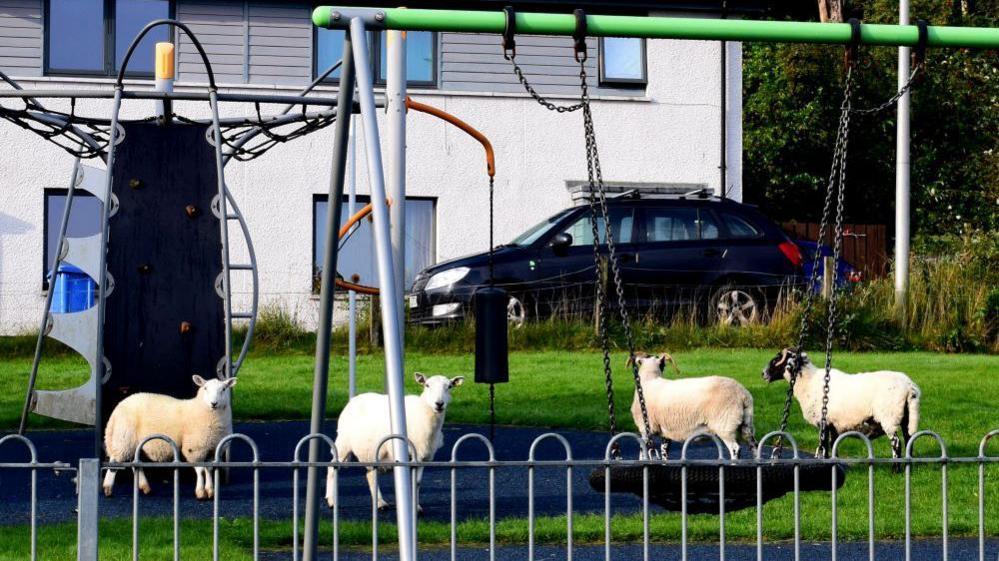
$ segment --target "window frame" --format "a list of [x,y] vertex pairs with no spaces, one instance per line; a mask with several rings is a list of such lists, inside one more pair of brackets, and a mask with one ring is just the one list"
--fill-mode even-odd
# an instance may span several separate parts
[[[51,67],[50,62],[51,46],[51,0],[44,0],[43,5],[43,76],[85,77],[114,77],[118,75],[116,55],[116,10],[117,0],[103,0],[104,9],[103,28],[104,70],[61,69]],[[154,76],[154,72],[134,71],[127,71],[124,76],[131,77],[148,78]],[[176,0],[167,0],[168,6],[168,19],[176,19]],[[169,27],[170,40],[176,43],[176,29]]]
[[[60,224],[50,224],[49,219],[50,202],[52,197],[67,197],[69,193],[68,188],[52,187],[43,189],[42,241],[41,263],[42,275],[42,288],[43,292],[49,290],[51,287],[48,279],[49,269],[48,257],[50,256],[49,237],[49,227],[58,228]],[[81,190],[77,190],[74,195],[74,200],[85,197],[97,199],[95,195]]]
[[644,38],[639,38],[641,46],[641,68],[642,74],[641,78],[621,78],[607,77],[605,71],[605,61],[606,63],[604,42],[607,37],[600,37],[598,40],[598,59],[597,63],[600,86],[606,86],[637,89],[646,87],[648,84],[648,71],[647,40]]
[[[432,76],[431,81],[407,79],[407,86],[419,89],[437,89],[439,85],[440,69],[440,33],[433,31],[431,36],[432,54]],[[374,86],[383,88],[387,82],[381,76],[381,30],[368,30],[369,61],[374,78]],[[314,80],[323,69],[318,67],[319,38],[320,31],[319,27],[313,26],[312,55],[312,79]],[[325,85],[338,85],[339,77],[328,76],[321,83]]]
[[[319,231],[316,216],[316,207],[318,202],[326,202],[328,211],[329,196],[325,193],[313,193],[310,212],[312,223],[310,277],[314,274],[318,257],[317,253],[316,238]],[[431,259],[432,263],[437,263],[437,255],[438,207],[439,197],[431,196],[418,196],[406,195],[406,201],[429,201],[432,205],[432,222],[429,236],[432,241],[432,252]],[[366,205],[369,204],[371,199],[369,194],[357,194],[355,198],[358,212]],[[349,194],[342,194],[342,212],[347,212],[347,206],[349,202]],[[314,283],[310,282],[310,293],[314,296],[318,295],[317,291],[312,287]]]

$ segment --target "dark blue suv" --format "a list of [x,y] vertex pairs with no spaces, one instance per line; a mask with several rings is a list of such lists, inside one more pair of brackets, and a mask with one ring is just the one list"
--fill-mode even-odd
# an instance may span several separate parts
[[[798,247],[771,221],[752,206],[712,197],[702,192],[684,196],[663,197],[627,192],[607,200],[627,306],[639,313],[672,313],[686,307],[705,320],[740,325],[763,319],[781,291],[802,286],[802,255]],[[524,232],[510,243],[495,248],[495,282],[510,293],[509,316],[512,323],[558,314],[584,314],[593,312],[596,277],[589,204],[585,203],[558,213]],[[463,318],[470,311],[476,290],[488,283],[488,253],[481,253],[437,264],[419,273],[408,297],[409,321],[420,324],[438,324]],[[612,300],[616,304],[612,281],[607,280]],[[606,244],[602,244],[602,255],[606,256]]]

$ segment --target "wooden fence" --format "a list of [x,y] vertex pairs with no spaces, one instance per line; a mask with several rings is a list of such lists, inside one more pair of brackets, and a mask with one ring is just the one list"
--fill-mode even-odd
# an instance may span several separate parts
[[[883,277],[888,273],[889,260],[888,255],[888,242],[885,224],[844,224],[843,251],[843,258],[863,273],[863,277],[868,279]],[[819,224],[793,221],[780,224],[782,229],[793,238],[814,241],[818,239]],[[832,232],[828,232],[824,242],[831,247],[833,239]],[[806,259],[811,257],[806,254]]]

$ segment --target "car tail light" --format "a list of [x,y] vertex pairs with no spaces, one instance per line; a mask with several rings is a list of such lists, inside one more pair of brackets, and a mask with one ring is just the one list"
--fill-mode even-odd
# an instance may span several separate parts
[[783,241],[778,246],[778,248],[793,266],[797,267],[801,267],[803,263],[803,258],[799,247],[791,241]]

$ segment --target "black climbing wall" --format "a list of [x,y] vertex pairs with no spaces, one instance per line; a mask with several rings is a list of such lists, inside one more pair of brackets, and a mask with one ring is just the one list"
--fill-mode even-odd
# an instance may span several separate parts
[[206,140],[206,127],[186,125],[126,124],[124,140],[116,149],[113,173],[113,189],[120,207],[109,223],[108,270],[116,284],[106,303],[104,343],[112,374],[104,388],[103,409],[105,418],[120,400],[135,392],[157,392],[185,398],[196,392],[190,376],[195,373],[207,378],[215,377],[217,363],[224,355],[224,305],[214,289],[214,281],[222,269],[220,225],[210,206],[217,191],[214,149]]

